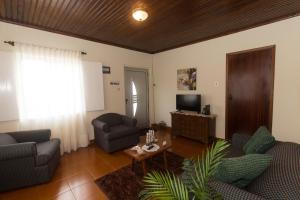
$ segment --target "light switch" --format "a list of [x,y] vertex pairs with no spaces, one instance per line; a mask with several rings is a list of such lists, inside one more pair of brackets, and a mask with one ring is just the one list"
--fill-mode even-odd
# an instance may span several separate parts
[[214,84],[215,87],[219,87],[219,81],[215,81]]

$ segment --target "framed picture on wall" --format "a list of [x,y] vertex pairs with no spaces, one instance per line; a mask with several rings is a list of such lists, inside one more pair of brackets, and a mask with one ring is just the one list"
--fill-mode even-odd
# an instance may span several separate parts
[[178,69],[177,72],[177,89],[180,90],[196,90],[197,76],[197,69],[195,68],[188,68],[186,69]]

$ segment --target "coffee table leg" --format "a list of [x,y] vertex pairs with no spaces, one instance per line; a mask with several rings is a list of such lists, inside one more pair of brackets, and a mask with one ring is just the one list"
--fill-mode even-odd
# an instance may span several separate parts
[[135,165],[135,159],[132,159],[132,170],[134,173]]
[[146,162],[147,161],[143,160],[141,161],[144,175],[148,174],[147,173]]
[[164,160],[164,164],[166,171],[168,169],[167,158],[167,151],[165,151],[163,152]]

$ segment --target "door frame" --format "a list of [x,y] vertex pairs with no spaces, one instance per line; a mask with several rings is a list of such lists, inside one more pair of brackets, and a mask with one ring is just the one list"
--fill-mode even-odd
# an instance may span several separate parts
[[147,68],[143,68],[131,67],[125,65],[124,68],[124,88],[125,104],[125,112],[127,115],[126,110],[126,86],[125,88],[126,82],[126,72],[129,71],[139,72],[143,72],[145,73],[147,78],[146,83],[146,89],[147,87],[146,95],[147,95],[146,99],[147,103],[146,101],[147,118],[148,126],[150,126],[150,110],[149,105],[150,107],[149,102],[149,70]]
[[273,58],[272,63],[272,67],[271,65],[272,71],[273,83],[271,87],[271,102],[269,105],[269,116],[270,122],[269,120],[270,127],[270,131],[272,132],[273,112],[274,91],[275,73],[275,64],[276,48],[276,44],[272,45],[261,47],[251,49],[228,53],[226,55],[226,85],[225,104],[225,138],[227,139],[231,139],[229,138],[228,127],[228,121],[229,123],[228,116],[228,108],[229,100],[228,102],[229,90],[228,81],[229,73],[228,75],[229,61],[229,56],[237,54],[246,53],[260,50],[271,49],[272,51],[272,56]]

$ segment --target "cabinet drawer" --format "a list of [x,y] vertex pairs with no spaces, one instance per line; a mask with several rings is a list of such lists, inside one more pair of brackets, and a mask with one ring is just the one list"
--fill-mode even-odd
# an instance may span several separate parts
[[193,114],[179,113],[171,113],[172,127],[172,134],[177,135],[181,135],[188,138],[194,139],[200,141],[204,143],[208,143],[209,141],[209,137],[215,135],[215,118],[208,117],[206,116]]

